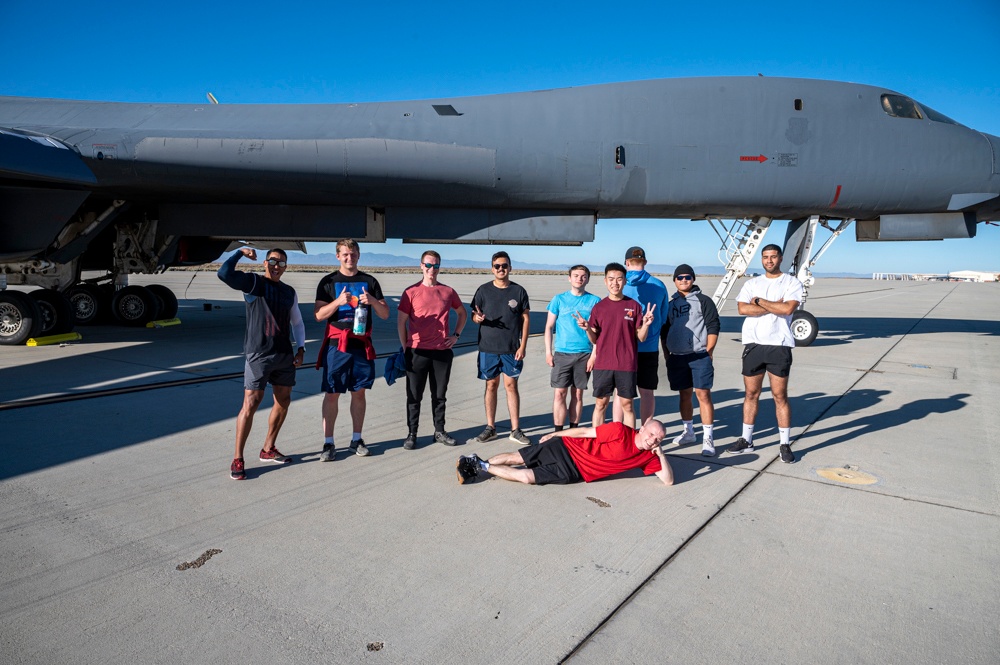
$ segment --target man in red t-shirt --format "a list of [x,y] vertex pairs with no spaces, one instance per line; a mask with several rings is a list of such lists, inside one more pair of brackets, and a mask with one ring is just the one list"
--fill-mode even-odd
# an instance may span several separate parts
[[459,482],[464,484],[476,478],[481,471],[500,478],[527,484],[568,484],[582,481],[590,482],[640,467],[645,475],[654,474],[667,486],[674,484],[672,470],[660,447],[660,443],[665,436],[664,424],[651,418],[637,431],[621,423],[609,423],[596,427],[578,427],[542,436],[539,445],[526,447],[518,451],[495,455],[484,461],[474,454],[460,457],[457,466]]
[[[452,347],[459,339],[466,322],[467,314],[458,295],[454,289],[437,281],[442,259],[437,251],[427,250],[421,257],[422,280],[404,290],[398,306],[397,328],[401,346],[405,349],[408,433],[403,446],[407,451],[416,447],[421,400],[428,377],[430,378],[433,417],[435,428],[433,441],[452,447],[457,442],[445,431],[445,411],[446,395],[454,354]],[[449,316],[452,309],[458,313],[454,332],[450,332]]]

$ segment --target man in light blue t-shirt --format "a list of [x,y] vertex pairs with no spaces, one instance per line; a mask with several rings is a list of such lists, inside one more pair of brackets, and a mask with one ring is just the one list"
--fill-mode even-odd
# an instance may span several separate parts
[[581,419],[583,392],[586,388],[593,363],[591,356],[592,347],[586,332],[586,322],[590,319],[591,309],[601,299],[585,290],[590,278],[590,271],[585,265],[576,265],[569,269],[569,281],[571,289],[554,297],[547,307],[548,312],[545,330],[546,362],[552,368],[551,385],[554,389],[553,412],[555,431],[563,430],[568,414],[571,428],[578,427]]

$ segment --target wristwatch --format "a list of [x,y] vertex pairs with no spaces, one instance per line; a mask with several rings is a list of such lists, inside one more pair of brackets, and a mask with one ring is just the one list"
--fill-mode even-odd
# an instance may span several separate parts
[[753,301],[756,306],[760,307],[760,299],[759,297],[755,297]]

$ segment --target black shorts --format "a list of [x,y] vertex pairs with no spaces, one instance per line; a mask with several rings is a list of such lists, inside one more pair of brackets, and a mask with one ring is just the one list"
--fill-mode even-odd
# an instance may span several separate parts
[[593,381],[594,385],[593,396],[597,398],[610,397],[616,389],[620,398],[634,399],[637,395],[636,378],[636,372],[631,372],[611,370],[602,370],[594,369],[593,374]]
[[786,378],[789,376],[792,363],[792,348],[785,346],[763,345],[750,343],[745,345],[742,357],[742,375],[747,376],[760,376],[766,372],[775,376]]
[[654,390],[658,387],[659,354],[657,350],[653,352],[638,352],[638,360],[637,383],[638,388],[650,390]]
[[250,354],[246,356],[244,375],[244,390],[262,391],[266,389],[266,385],[270,383],[274,386],[284,386],[289,387],[295,385],[296,371],[294,364],[294,356],[289,353],[276,353],[272,354]]
[[578,470],[561,438],[558,437],[544,443],[524,447],[519,451],[526,467],[534,471],[536,485],[555,484],[568,484],[581,482],[582,478]]

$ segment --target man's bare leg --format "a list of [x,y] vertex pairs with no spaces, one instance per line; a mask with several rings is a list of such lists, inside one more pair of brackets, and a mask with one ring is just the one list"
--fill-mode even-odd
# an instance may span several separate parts
[[322,408],[323,431],[325,437],[333,437],[335,425],[339,410],[339,403],[340,393],[325,393]]
[[604,424],[606,410],[611,397],[597,397],[595,400],[595,405],[593,413],[592,424],[595,428],[603,424]]
[[268,431],[264,442],[263,449],[267,451],[272,450],[275,446],[277,437],[282,425],[286,418],[291,399],[292,386],[272,386],[274,402],[272,409],[269,416],[268,427]]
[[252,427],[254,414],[263,400],[264,390],[245,390],[244,401],[237,418],[235,449],[234,459],[238,459],[243,458],[245,445]]
[[535,478],[533,470],[520,467],[524,462],[520,452],[513,452],[509,453],[500,453],[489,458],[488,463],[490,465],[487,473],[503,479],[526,484],[535,484]]
[[496,423],[497,396],[500,378],[498,376],[491,379],[486,379],[484,399],[485,410],[487,425],[495,429]]
[[506,393],[508,410],[511,424],[511,430],[515,430],[519,429],[519,403],[518,380],[515,378],[503,375],[504,384]]
[[362,432],[366,411],[366,392],[364,388],[351,393],[351,403],[350,408],[352,420],[353,432]]
[[553,411],[553,423],[557,426],[562,426],[566,424],[567,411],[566,398],[570,388],[554,388]]

